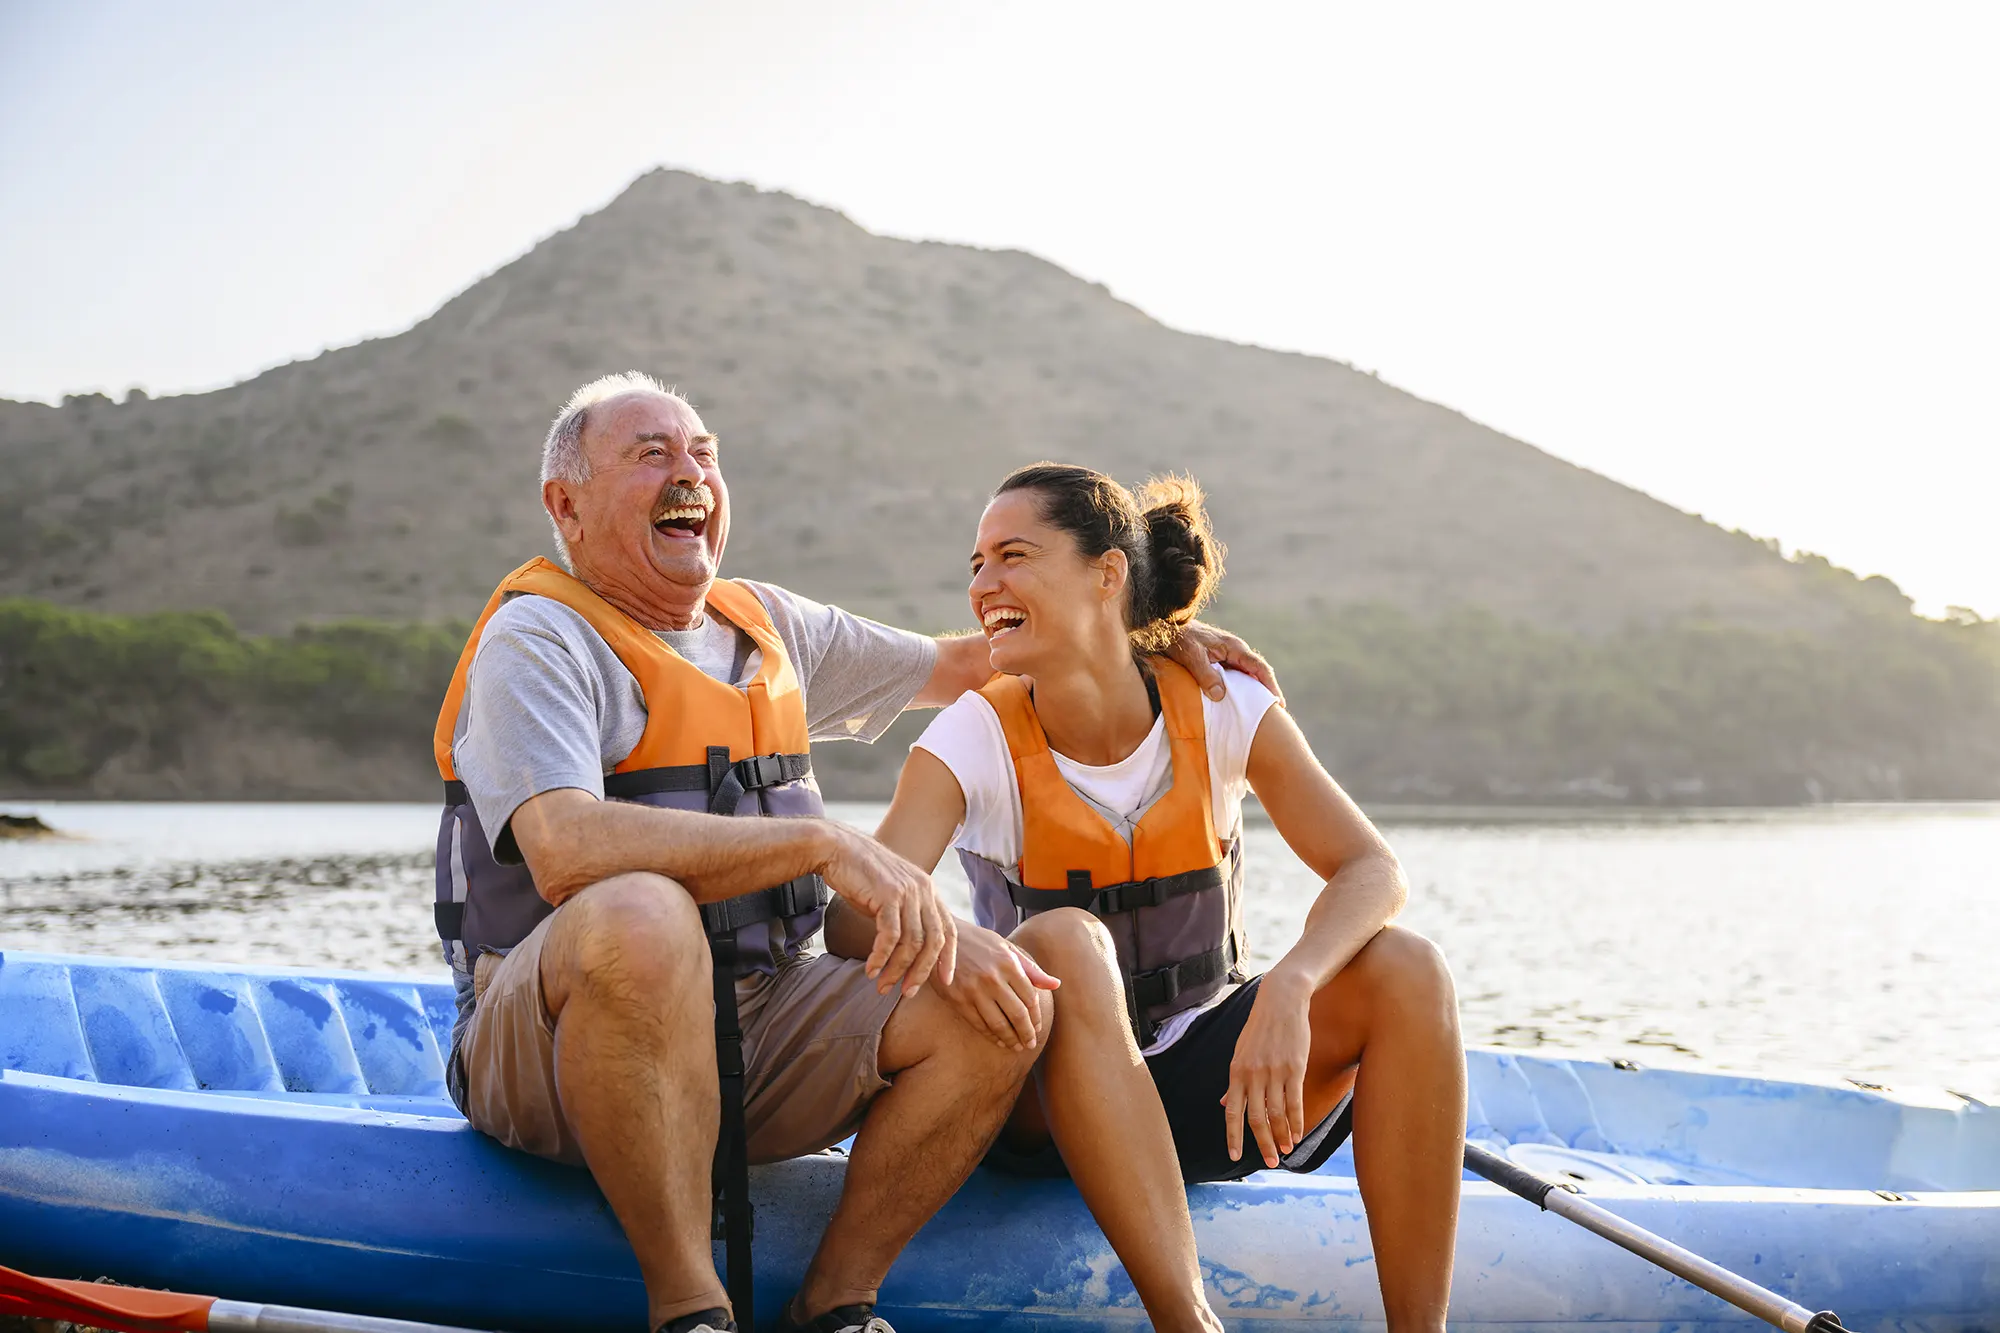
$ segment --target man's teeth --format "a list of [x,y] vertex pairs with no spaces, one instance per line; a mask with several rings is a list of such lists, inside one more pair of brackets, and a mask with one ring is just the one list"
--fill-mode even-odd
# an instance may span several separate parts
[[686,506],[663,511],[655,520],[655,524],[677,521],[700,521],[706,518],[707,510],[700,506]]
[[983,619],[983,626],[989,630],[1015,627],[1025,621],[1025,612],[1013,609],[996,609],[986,612]]

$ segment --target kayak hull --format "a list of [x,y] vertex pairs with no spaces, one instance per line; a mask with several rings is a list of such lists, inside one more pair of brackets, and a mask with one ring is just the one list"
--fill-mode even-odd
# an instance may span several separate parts
[[[644,1300],[631,1252],[588,1174],[503,1149],[474,1130],[428,1085],[450,988],[390,980],[5,954],[0,961],[0,1263],[53,1276],[102,1277],[229,1297],[501,1329],[644,1329]],[[1787,1083],[1785,1100],[1812,1103],[1816,1089],[1861,1115],[1913,1121],[1848,1184],[1802,1168],[1800,1184],[1590,1179],[1592,1200],[1810,1307],[1836,1309],[1851,1329],[1951,1330],[2000,1327],[2000,1178],[2000,1116],[1969,1102],[1955,1108],[1900,1105],[1878,1093]],[[1024,1181],[980,1171],[905,1252],[882,1291],[882,1310],[901,1328],[1139,1328],[1145,1319],[1127,1278],[1068,1182]],[[1272,1172],[1188,1192],[1211,1300],[1231,1326],[1357,1329],[1383,1323],[1372,1249],[1346,1152],[1311,1178]],[[1748,1316],[1484,1182],[1468,1182],[1461,1213],[1452,1322],[1510,1329],[1743,1327]],[[176,1027],[177,995],[235,996],[272,1045],[277,1086],[219,1091],[167,1078],[175,1062],[144,1048],[162,1039],[132,996],[157,995],[166,1025]],[[833,1152],[755,1169],[759,1309],[775,1313],[809,1258],[840,1188],[846,1160]],[[1488,1124],[1513,1088],[1590,1065],[1473,1051],[1474,1127],[1534,1165],[1534,1150],[1613,1171],[1656,1160],[1635,1152],[1629,1127],[1617,1152],[1578,1149],[1547,1114],[1535,1136],[1512,1140]],[[1606,1076],[1665,1099],[1678,1087],[1684,1121],[1641,1147],[1654,1154],[1723,1113],[1753,1080],[1595,1066],[1574,1082]],[[282,997],[286,985],[329,1001],[314,1030],[323,1047],[338,1019],[345,1049],[277,1058],[276,1047],[297,1038],[278,1009],[312,1010]],[[1934,1173],[1951,1166],[1971,1188],[1863,1186],[1869,1172],[1910,1185],[1910,1161]],[[65,989],[82,1064],[50,1072]],[[179,1040],[187,1068],[221,1067],[200,1048],[216,1032],[191,1019]],[[320,1078],[350,1085],[332,1093],[287,1090],[317,1058]],[[101,1081],[107,1071],[197,1086],[137,1086]],[[1685,1175],[1748,1174],[1726,1164],[1688,1162]],[[380,1038],[405,1043],[402,1064],[365,1048]],[[398,1078],[417,1091],[378,1092]]]

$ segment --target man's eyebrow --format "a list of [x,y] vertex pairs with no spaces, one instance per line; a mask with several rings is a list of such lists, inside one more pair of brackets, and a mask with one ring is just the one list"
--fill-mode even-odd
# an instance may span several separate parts
[[[670,432],[652,432],[639,434],[634,437],[634,443],[672,443],[676,435]],[[711,433],[703,433],[690,437],[690,444],[713,444],[717,442],[717,437]]]

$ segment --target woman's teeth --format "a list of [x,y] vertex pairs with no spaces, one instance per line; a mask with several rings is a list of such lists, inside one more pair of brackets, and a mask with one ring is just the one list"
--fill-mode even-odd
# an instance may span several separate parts
[[984,613],[983,626],[989,634],[1016,627],[1025,621],[1025,612],[1009,608],[997,608]]

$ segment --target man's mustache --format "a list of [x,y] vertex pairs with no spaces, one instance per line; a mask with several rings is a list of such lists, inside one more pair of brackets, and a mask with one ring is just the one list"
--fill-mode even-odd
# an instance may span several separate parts
[[664,489],[655,509],[656,513],[684,507],[698,507],[711,511],[716,507],[713,490],[704,483],[699,483],[695,486],[671,485]]

